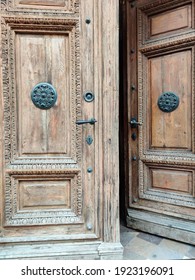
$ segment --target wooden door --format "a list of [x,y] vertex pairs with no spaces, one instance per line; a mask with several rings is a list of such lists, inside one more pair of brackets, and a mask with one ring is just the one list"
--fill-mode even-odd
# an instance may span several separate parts
[[195,32],[194,1],[176,0],[172,1],[168,0],[139,0],[127,4],[127,43],[128,103],[128,123],[129,161],[129,192],[127,222],[129,226],[153,233],[195,244],[195,111],[195,98],[194,77],[195,61],[194,57],[195,51]]
[[[2,0],[1,5],[1,73],[0,134],[1,152],[0,163],[1,167],[0,196],[0,258],[102,258],[123,253],[119,240],[118,197],[118,177],[116,160],[118,147],[117,131],[118,73],[117,44],[118,40],[117,25],[118,4],[108,0],[105,6],[102,1],[55,0],[18,0],[8,1]],[[78,121],[85,121],[93,119],[98,121],[79,125]],[[111,8],[112,16],[106,16]],[[111,113],[106,107],[111,106]]]

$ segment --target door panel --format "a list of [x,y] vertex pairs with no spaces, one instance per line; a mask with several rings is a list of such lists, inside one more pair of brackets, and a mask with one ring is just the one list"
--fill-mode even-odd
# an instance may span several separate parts
[[[5,173],[6,179],[5,213],[4,220],[6,226],[26,226],[52,224],[82,224],[77,232],[85,231],[84,220],[82,214],[82,186],[81,179],[83,175],[81,160],[83,153],[81,142],[82,133],[76,123],[76,119],[80,117],[80,112],[76,108],[80,102],[79,93],[76,86],[79,81],[76,77],[75,67],[80,61],[74,59],[78,56],[75,46],[78,42],[75,29],[78,23],[76,19],[68,23],[64,20],[57,21],[41,19],[37,25],[37,19],[12,18],[4,17],[5,23],[2,27],[3,36],[9,36],[11,42],[7,45],[8,51],[4,48],[3,65],[5,65],[4,74],[11,81],[12,91],[7,88],[7,84],[3,83],[4,98],[10,98],[5,105],[13,113],[5,109],[5,131],[7,139],[5,143],[6,161]],[[53,85],[57,92],[58,97],[54,106],[48,110],[43,110],[35,106],[31,99],[31,91],[39,82],[46,82]],[[13,60],[7,67],[6,63],[9,54]],[[33,211],[28,207],[24,210],[25,205],[30,206],[34,202]],[[70,187],[61,189],[62,182],[64,186],[67,182]],[[51,195],[55,190],[57,194],[56,198]],[[62,207],[61,200],[67,201]],[[41,198],[45,192],[45,201]],[[89,218],[93,224],[93,215]]]
[[[150,149],[154,148],[163,148],[164,150],[171,149],[185,149],[191,151],[192,149],[192,112],[191,108],[192,100],[192,91],[191,87],[192,83],[192,51],[190,50],[180,52],[171,54],[161,55],[161,56],[148,59],[149,67],[148,84],[150,85],[148,89],[149,95],[147,99],[150,100],[148,111],[151,109],[151,116],[148,114],[151,119],[151,123],[149,123],[148,131],[151,132],[151,138]],[[175,92],[179,98],[179,106],[174,112],[165,114],[157,105],[159,95],[164,92]]]
[[[30,240],[32,235],[47,236],[51,239],[62,234],[68,234],[83,235],[83,238],[96,238],[100,234],[95,231],[95,204],[87,201],[89,195],[94,202],[95,196],[89,188],[82,162],[86,157],[86,149],[82,145],[82,140],[85,135],[83,129],[76,124],[76,120],[81,118],[81,105],[80,42],[81,38],[80,31],[80,13],[75,13],[73,18],[61,19],[61,13],[55,18],[51,10],[47,17],[36,15],[32,16],[23,8],[25,14],[17,14],[18,8],[22,4],[36,5],[38,1],[13,1],[8,4],[7,13],[2,13],[2,44],[3,48],[2,65],[3,78],[2,82],[4,106],[4,152],[5,156],[4,163],[3,183],[4,189],[2,221],[2,231],[4,238],[2,242],[13,240]],[[53,85],[57,93],[57,100],[54,106],[46,111],[36,107],[31,100],[31,90],[40,82],[46,82]],[[62,6],[67,13],[75,1],[39,1],[39,9],[54,6]],[[94,148],[92,145],[91,150],[91,164],[93,168]],[[94,116],[93,105],[90,105],[90,117]],[[90,176],[91,184],[95,183],[93,172]],[[88,208],[88,214],[86,215],[83,207]],[[90,127],[93,136],[95,127]],[[87,228],[87,223],[90,223],[90,232]]]
[[49,208],[56,209],[63,208],[70,209],[71,203],[70,198],[71,184],[71,180],[65,179],[61,181],[49,181],[51,180],[45,181],[37,181],[33,182],[23,181],[19,182],[19,203],[18,207],[20,212],[27,210],[35,211],[39,209],[45,209]]
[[54,9],[59,9],[62,11],[67,12],[74,11],[76,0],[13,0],[11,5],[14,5],[14,7],[22,8],[35,9]]
[[[129,164],[130,190],[129,197],[128,224],[133,227],[184,241],[186,240],[195,245],[195,227],[188,226],[192,229],[184,231],[182,238],[180,234],[174,234],[170,228],[163,230],[166,226],[163,217],[173,221],[173,226],[177,232],[179,222],[195,221],[195,183],[194,176],[195,172],[194,129],[194,61],[195,41],[194,18],[194,1],[148,1],[140,0],[134,5],[129,5],[129,31],[136,35],[132,39],[128,34],[130,52],[128,65],[130,66],[128,83],[132,93],[129,97],[129,119],[136,118],[140,124],[135,127],[131,126],[129,130],[129,153],[132,160]],[[131,69],[137,66],[137,87],[132,91],[135,75]],[[157,215],[160,222],[152,224],[151,219]],[[148,218],[148,222],[138,217],[138,212]],[[135,39],[137,43],[136,52],[131,51]],[[137,25],[132,23],[137,21]]]
[[158,34],[160,37],[168,35],[168,33],[172,32],[177,33],[175,32],[180,32],[184,29],[192,28],[192,5],[184,5],[184,6],[177,8],[169,9],[168,11],[160,12],[156,15],[157,14],[149,16],[148,17],[148,23],[150,26],[149,38],[154,38],[154,35],[156,38]]
[[151,168],[152,188],[155,189],[159,189],[163,191],[170,191],[181,192],[192,195],[193,193],[193,185],[192,187],[193,179],[193,173],[188,171],[183,171],[167,170]]
[[[60,35],[41,35],[17,34],[16,37],[16,51],[17,49],[16,63],[17,67],[16,78],[18,93],[17,99],[19,104],[18,112],[19,134],[19,147],[20,155],[35,154],[35,155],[46,154],[54,154],[71,156],[71,144],[70,139],[72,139],[72,115],[71,115],[75,108],[72,108],[71,99],[71,81],[70,77],[71,69],[70,64],[71,52],[69,51],[70,39],[70,34]],[[32,106],[32,102],[28,94],[39,81],[48,81],[53,85],[57,92],[58,96],[57,101],[53,110],[41,110],[34,106]],[[71,107],[71,110],[66,109]]]

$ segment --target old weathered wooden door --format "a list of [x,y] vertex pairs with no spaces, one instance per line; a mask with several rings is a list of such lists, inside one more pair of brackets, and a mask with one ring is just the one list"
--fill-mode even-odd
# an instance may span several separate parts
[[153,233],[195,244],[195,106],[195,90],[194,86],[195,80],[195,19],[194,15],[195,9],[194,0],[140,0],[128,2],[126,11],[127,27],[127,51],[128,109],[129,175],[130,180],[129,187],[128,209],[127,220],[129,226]]
[[118,31],[118,4],[112,1],[73,0],[1,0],[1,66],[0,141],[1,145],[0,152],[0,258],[102,258],[123,253],[119,242],[117,150],[118,152],[118,115],[117,111],[118,93]]

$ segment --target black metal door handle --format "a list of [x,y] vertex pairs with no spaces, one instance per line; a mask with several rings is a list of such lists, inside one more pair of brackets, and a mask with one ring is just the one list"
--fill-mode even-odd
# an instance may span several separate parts
[[89,120],[80,120],[76,121],[76,124],[81,125],[85,124],[89,124],[93,125],[98,121],[94,119],[96,118],[92,118]]
[[138,122],[136,118],[131,118],[130,123],[129,121],[131,128],[137,128],[139,124],[140,127],[142,124],[143,123]]

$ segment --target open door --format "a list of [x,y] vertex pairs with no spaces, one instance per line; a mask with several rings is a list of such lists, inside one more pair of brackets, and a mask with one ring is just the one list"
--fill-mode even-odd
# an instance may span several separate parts
[[195,22],[194,13],[195,9],[194,1],[176,0],[140,0],[126,3],[125,15],[126,33],[126,66],[126,76],[127,84],[126,88],[128,103],[126,123],[128,150],[126,154],[126,160],[128,157],[128,171],[126,175],[129,179],[129,184],[127,202],[127,224],[134,228],[190,243],[195,245],[195,105],[194,71],[195,67],[195,31],[194,26]]
[[0,84],[1,88],[0,117],[0,215],[0,258],[65,258],[69,259],[80,258],[121,258],[122,248],[119,239],[118,196],[118,109],[117,105],[118,99],[118,22],[118,5],[115,1],[67,0],[18,0],[10,1],[2,0],[1,5],[1,59]]

